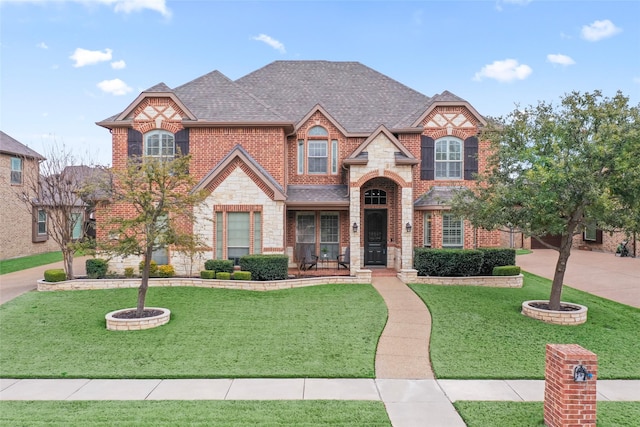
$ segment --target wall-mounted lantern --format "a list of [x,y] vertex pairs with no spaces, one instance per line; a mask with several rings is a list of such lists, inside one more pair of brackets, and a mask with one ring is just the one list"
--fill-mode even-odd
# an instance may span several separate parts
[[352,228],[353,232],[356,233],[357,233],[358,229],[358,224],[355,222],[354,221]]
[[593,375],[589,372],[587,370],[585,366],[581,365],[577,365],[574,369],[573,375],[574,379],[574,381],[579,382],[583,382],[587,380],[587,379],[591,379]]
[[412,226],[408,221],[406,224],[406,230],[407,232],[411,232],[412,228]]

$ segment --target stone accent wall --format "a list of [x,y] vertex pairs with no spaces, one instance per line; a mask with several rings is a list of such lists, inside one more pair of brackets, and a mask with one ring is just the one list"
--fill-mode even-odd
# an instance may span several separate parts
[[[547,344],[546,349],[544,414],[544,423],[550,427],[574,427],[591,425],[596,426],[596,384],[598,367],[597,362],[597,355],[576,344]],[[581,383],[574,380],[574,368],[579,365],[583,365],[592,376]]]

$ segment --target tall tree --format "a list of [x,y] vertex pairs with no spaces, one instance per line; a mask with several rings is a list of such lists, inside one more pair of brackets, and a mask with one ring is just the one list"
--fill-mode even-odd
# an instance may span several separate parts
[[143,317],[151,262],[154,251],[173,245],[191,250],[198,245],[197,237],[193,232],[193,225],[196,221],[194,207],[205,199],[207,193],[189,191],[194,185],[194,181],[188,171],[190,156],[179,156],[174,159],[166,159],[151,157],[131,159],[124,170],[112,170],[112,181],[109,186],[110,200],[108,219],[104,225],[110,237],[100,243],[101,248],[109,253],[125,257],[133,255],[143,256],[143,266],[141,284],[138,291],[136,317]]
[[[619,92],[612,98],[604,97],[599,90],[589,93],[573,92],[564,96],[558,106],[542,101],[538,105],[515,110],[505,117],[493,120],[482,135],[491,142],[492,152],[486,173],[479,176],[479,184],[475,189],[459,192],[453,204],[454,210],[469,219],[474,225],[488,229],[495,229],[506,226],[519,228],[548,247],[559,251],[549,302],[550,310],[560,309],[563,281],[574,235],[583,232],[585,225],[595,221],[600,228],[614,229],[631,225],[639,216],[631,210],[638,207],[640,182],[638,171],[638,160],[640,156],[640,106],[630,106],[627,98]],[[547,234],[561,234],[560,245],[556,247],[541,241],[541,237]]]
[[[93,174],[99,169],[83,165],[79,159],[63,144],[55,142],[43,153],[46,159],[38,165],[38,173],[24,175],[24,185],[17,188],[26,209],[32,216],[41,209],[46,212],[47,234],[59,247],[63,255],[65,273],[68,279],[74,279],[73,261],[76,250],[85,248],[92,243],[79,239],[75,232],[79,229],[84,230],[79,237],[83,237],[86,231],[84,222],[86,214],[93,204],[92,193],[85,190],[86,186],[95,178]],[[29,160],[24,158],[25,163]]]

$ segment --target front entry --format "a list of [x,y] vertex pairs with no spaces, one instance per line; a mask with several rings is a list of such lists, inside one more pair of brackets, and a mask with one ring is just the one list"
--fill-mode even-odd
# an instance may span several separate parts
[[365,219],[364,224],[364,265],[376,266],[386,266],[387,262],[387,209],[364,209],[364,215]]

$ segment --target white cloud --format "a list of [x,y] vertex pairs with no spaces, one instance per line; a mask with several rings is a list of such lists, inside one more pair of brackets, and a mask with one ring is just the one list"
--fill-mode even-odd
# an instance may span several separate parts
[[112,80],[105,80],[97,84],[98,88],[99,88],[104,92],[109,93],[113,95],[125,95],[133,90],[127,84],[121,80],[116,78]]
[[560,54],[548,54],[547,57],[548,62],[564,66],[567,66],[575,64],[575,61],[570,57],[566,55]]
[[507,59],[499,61],[495,61],[491,64],[486,65],[478,72],[474,76],[473,80],[480,81],[486,78],[494,79],[500,82],[510,82],[516,80],[525,80],[532,72],[532,68],[525,64],[519,64],[517,60],[513,59]]
[[75,61],[74,67],[83,67],[83,66],[96,64],[100,62],[108,61],[112,59],[112,49],[106,49],[103,51],[92,51],[80,48],[77,48],[73,54],[69,58]]
[[251,38],[254,40],[263,42],[282,53],[286,53],[285,46],[279,41],[269,36],[264,34],[259,34],[261,35]]
[[621,32],[622,30],[614,25],[609,19],[600,21],[598,20],[593,22],[592,24],[583,26],[581,31],[581,35],[585,40],[590,41],[598,41],[610,37],[614,36],[616,34]]
[[42,42],[41,42],[36,45],[38,48],[45,49],[45,50],[48,49],[48,45],[46,43]]
[[[69,2],[85,4],[96,3],[103,4],[109,6],[113,6],[115,12],[119,12],[128,13],[141,11],[146,9],[158,12],[167,18],[171,16],[171,12],[167,7],[166,0],[57,0],[56,3],[60,3]],[[3,3],[37,3],[39,4],[54,3],[50,0],[0,0]]]
[[124,60],[118,60],[120,61],[115,61],[111,63],[112,70],[113,69],[122,69],[126,68],[126,64]]

